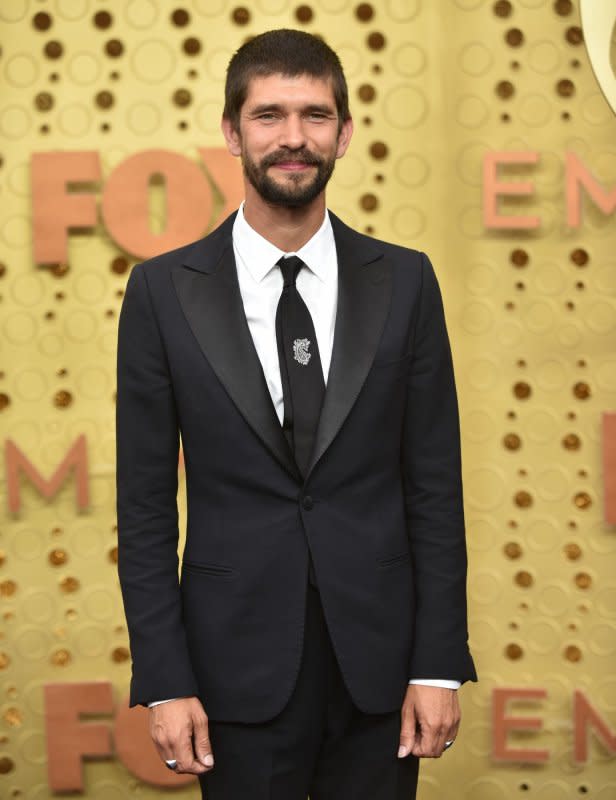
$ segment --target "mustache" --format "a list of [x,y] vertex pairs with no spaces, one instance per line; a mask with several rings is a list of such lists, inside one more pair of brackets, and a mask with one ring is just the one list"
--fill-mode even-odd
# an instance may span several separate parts
[[261,167],[266,168],[279,163],[301,163],[311,165],[320,166],[323,162],[323,160],[309,151],[305,150],[290,152],[282,149],[274,152],[263,158],[261,162]]

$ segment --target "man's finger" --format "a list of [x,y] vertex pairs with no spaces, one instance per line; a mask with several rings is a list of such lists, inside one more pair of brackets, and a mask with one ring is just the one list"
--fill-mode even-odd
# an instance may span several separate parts
[[207,718],[205,715],[198,714],[193,717],[193,739],[195,758],[210,770],[214,765],[214,758],[209,737],[209,728]]
[[180,773],[201,774],[207,771],[207,768],[195,758],[191,736],[182,735],[176,742],[175,749],[177,764],[176,772]]
[[410,702],[403,705],[401,712],[401,727],[398,754],[398,758],[403,758],[412,752],[416,739],[416,729],[417,721],[414,707]]
[[437,751],[438,741],[440,734],[438,726],[422,718],[419,722],[420,733],[416,739],[416,745],[413,751],[416,756],[423,757],[434,757]]

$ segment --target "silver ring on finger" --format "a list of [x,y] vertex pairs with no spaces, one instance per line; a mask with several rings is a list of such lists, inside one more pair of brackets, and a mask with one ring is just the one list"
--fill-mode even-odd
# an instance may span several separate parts
[[175,771],[177,767],[177,760],[175,759],[166,759],[165,761],[165,765],[171,770]]
[[446,741],[444,745],[444,751],[451,747],[454,744],[455,740],[448,740],[450,741]]

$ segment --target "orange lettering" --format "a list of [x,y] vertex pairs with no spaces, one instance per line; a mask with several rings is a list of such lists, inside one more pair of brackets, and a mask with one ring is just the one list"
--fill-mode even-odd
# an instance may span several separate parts
[[[115,241],[126,251],[140,258],[147,258],[180,246],[200,237],[207,229],[212,209],[212,194],[207,180],[198,166],[183,156],[166,150],[150,150],[133,155],[120,164],[109,177],[104,189],[102,201],[102,212],[105,224]],[[158,176],[165,182],[166,218],[164,229],[159,233],[153,232],[150,225],[149,202],[149,186],[152,179]]]
[[107,724],[80,721],[81,714],[111,714],[113,710],[112,688],[110,682],[72,683],[50,684],[44,685],[45,718],[47,748],[48,782],[52,791],[84,791],[82,757],[111,757],[111,745],[110,730]]
[[566,152],[566,188],[567,224],[572,227],[579,227],[581,223],[581,194],[580,187],[583,186],[588,194],[604,214],[609,215],[616,209],[616,186],[610,191],[605,191],[574,152]]
[[12,440],[7,439],[5,445],[5,454],[8,503],[10,512],[16,513],[21,509],[19,474],[23,471],[42,495],[48,499],[57,493],[70,470],[74,467],[76,476],[77,504],[79,510],[85,509],[89,503],[87,447],[85,435],[81,434],[75,441],[62,461],[49,480],[45,479],[27,457]]
[[68,233],[70,229],[96,226],[97,212],[95,196],[83,192],[67,191],[72,184],[93,182],[100,180],[100,165],[98,153],[93,151],[33,153],[31,164],[32,220],[35,264],[68,263]]
[[542,727],[542,719],[535,717],[518,717],[506,716],[506,705],[509,700],[536,700],[546,698],[547,692],[543,689],[509,688],[498,688],[493,690],[493,750],[492,755],[495,760],[511,762],[542,763],[549,759],[549,750],[525,749],[512,749],[507,746],[507,733],[512,730],[539,731]]
[[498,181],[497,168],[499,164],[535,164],[540,156],[535,151],[523,152],[500,152],[496,151],[485,154],[483,162],[483,215],[484,223],[487,228],[514,229],[535,229],[541,224],[538,216],[503,216],[498,213],[498,197],[504,195],[531,195],[534,191],[533,183],[524,181],[508,182]]
[[598,735],[603,744],[611,753],[616,755],[616,733],[612,731],[580,690],[575,690],[574,695],[574,760],[578,763],[585,763],[588,759],[588,731],[592,727]]

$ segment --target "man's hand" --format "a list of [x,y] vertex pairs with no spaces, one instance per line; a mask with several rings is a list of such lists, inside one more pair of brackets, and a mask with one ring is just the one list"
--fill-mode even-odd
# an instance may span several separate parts
[[177,763],[176,773],[201,774],[210,771],[214,764],[213,754],[209,737],[208,718],[202,705],[197,697],[188,697],[173,700],[150,707],[150,734],[162,759],[176,759]]
[[440,757],[444,751],[446,741],[454,740],[458,731],[461,715],[456,690],[417,684],[410,684],[407,689],[405,698],[401,711],[401,724],[400,745],[406,752],[399,751],[399,758],[412,753],[419,757]]

